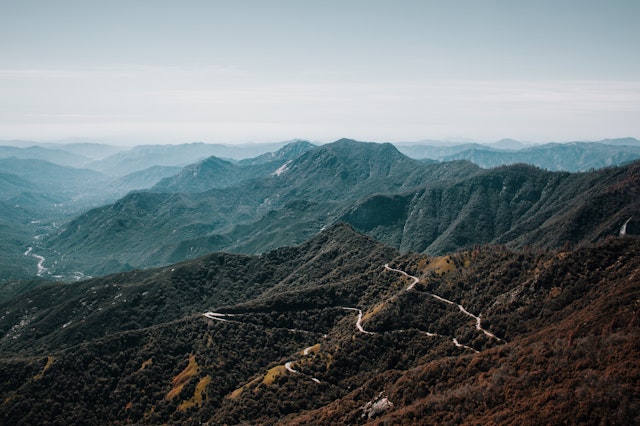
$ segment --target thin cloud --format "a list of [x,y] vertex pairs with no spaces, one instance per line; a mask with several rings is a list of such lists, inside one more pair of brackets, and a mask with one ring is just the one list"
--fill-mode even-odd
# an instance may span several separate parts
[[262,137],[329,139],[335,135],[355,137],[362,135],[370,140],[389,140],[435,138],[456,135],[489,140],[506,136],[532,140],[607,137],[616,132],[636,136],[640,134],[640,124],[628,117],[640,115],[640,82],[608,80],[432,80],[383,81],[369,75],[350,81],[329,76],[274,77],[233,67],[161,67],[129,65],[73,70],[0,70],[0,84],[6,96],[0,102],[0,130],[8,137],[28,137],[28,129],[38,129],[45,135],[48,128],[59,137],[75,135],[102,137],[110,124],[120,131],[162,137],[170,128],[177,136],[182,127],[186,137],[205,140],[236,139],[258,140]]

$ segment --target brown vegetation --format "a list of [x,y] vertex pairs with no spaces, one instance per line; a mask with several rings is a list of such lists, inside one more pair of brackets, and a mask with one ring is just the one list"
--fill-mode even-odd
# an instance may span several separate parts
[[[510,251],[503,246],[482,246],[443,258],[394,252],[342,225],[298,248],[281,249],[258,257],[219,255],[176,266],[175,270],[139,272],[99,280],[110,289],[85,300],[115,320],[97,331],[72,325],[62,329],[75,343],[68,346],[55,332],[45,333],[47,312],[34,313],[25,339],[48,356],[29,356],[27,345],[16,345],[14,354],[6,343],[0,363],[0,423],[35,424],[45,416],[55,424],[196,424],[204,421],[213,424],[486,424],[637,424],[640,420],[640,240],[634,237],[612,238],[598,244],[584,244],[561,251],[537,250]],[[125,311],[131,318],[147,318],[160,312],[167,317],[132,330],[117,321]],[[97,281],[66,286],[66,297],[88,297]],[[220,300],[217,311],[232,314],[225,322],[205,318],[201,313],[213,308],[211,300]],[[15,306],[39,306],[40,294],[61,290],[44,288],[24,296],[32,302],[16,300]],[[405,290],[410,281],[404,276],[384,269],[385,262],[421,279],[411,292]],[[476,328],[476,321],[458,308],[457,303],[482,319],[482,326],[508,342],[491,338]],[[366,335],[355,328],[356,314],[343,307],[361,308]],[[156,291],[159,298],[135,297],[135,292]],[[299,374],[286,370],[285,363],[290,361]],[[118,293],[127,303],[111,304]],[[434,298],[434,294],[452,301],[453,305]],[[140,288],[130,283],[140,278]],[[240,284],[229,277],[248,280]],[[196,311],[184,314],[191,305]]]

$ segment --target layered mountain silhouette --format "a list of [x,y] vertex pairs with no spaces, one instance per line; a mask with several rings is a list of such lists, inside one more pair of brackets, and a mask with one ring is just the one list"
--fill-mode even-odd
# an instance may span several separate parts
[[[308,145],[289,156],[282,154],[277,161],[263,161],[242,165],[212,157],[185,168],[175,176],[163,180],[150,191],[132,193],[110,205],[89,211],[70,222],[45,243],[53,260],[58,262],[58,273],[76,269],[93,276],[135,268],[163,265],[220,250],[243,253],[261,253],[277,247],[302,243],[325,227],[343,221],[387,244],[404,251],[441,254],[486,243],[497,243],[519,248],[529,245],[555,247],[584,240],[595,241],[617,233],[627,220],[630,234],[636,232],[638,216],[638,164],[583,173],[549,172],[531,166],[515,165],[485,170],[465,161],[427,164],[407,157],[390,144],[378,144],[342,140],[315,148]],[[64,262],[54,256],[64,252]]]
[[476,143],[454,144],[400,144],[399,149],[404,153],[415,158],[436,160],[440,161],[467,160],[484,168],[490,168],[508,164],[523,163],[533,165],[540,168],[552,171],[567,171],[574,172],[587,171],[631,162],[640,159],[640,141],[634,138],[621,138],[590,142],[550,143],[541,145],[527,146],[512,140],[505,140],[486,145]]
[[[346,139],[305,152],[293,160],[287,160],[278,167],[268,162],[267,174],[261,178],[243,180],[237,176],[245,176],[253,170],[265,171],[265,163],[252,166],[238,166],[211,157],[171,179],[167,184],[180,187],[182,191],[174,193],[156,192],[131,193],[114,204],[89,211],[66,225],[46,244],[50,249],[65,254],[66,264],[91,275],[102,274],[135,267],[165,264],[217,250],[257,253],[280,246],[300,243],[316,233],[323,227],[335,223],[345,210],[363,197],[375,194],[410,190],[431,181],[446,181],[477,173],[478,168],[466,162],[458,162],[426,165],[401,154],[390,144],[362,143]],[[194,178],[192,171],[206,169],[203,180],[207,182],[224,182],[226,178],[239,180],[238,184],[215,188],[199,193],[200,181]]]
[[267,177],[271,175],[282,173],[288,163],[316,146],[304,141],[299,141],[287,145],[276,152],[264,154],[252,159],[248,159],[238,162],[227,161],[214,156],[210,157],[191,165],[184,167],[180,172],[161,180],[150,189],[155,192],[180,192],[195,193],[204,192],[216,188],[223,188],[238,184],[248,180]]
[[[577,173],[518,163],[483,169],[463,155],[454,161],[424,161],[404,156],[394,145],[341,140],[318,147],[302,140],[280,145],[275,151],[242,160],[201,155],[178,168],[176,163],[212,148],[200,145],[141,149],[110,155],[109,149],[82,144],[75,152],[114,170],[112,174],[34,159],[30,170],[17,158],[0,160],[0,392],[0,424],[567,424],[636,424],[640,422],[638,280],[640,276],[640,164],[601,149],[598,161],[579,150],[602,147],[578,144],[562,146],[585,171]],[[628,152],[633,140],[616,140],[599,143]],[[502,154],[514,141],[504,141],[491,149]],[[116,198],[88,209],[100,197]]]
[[5,146],[0,146],[0,159],[9,158],[36,160],[51,162],[59,165],[72,167],[89,162],[89,158],[66,150],[55,148],[49,148],[38,146],[23,147]]
[[[515,248],[527,245],[560,245],[586,238],[591,241],[616,233],[625,222],[630,233],[637,232],[633,186],[619,183],[632,193],[626,198],[607,190],[609,179],[634,180],[632,165],[627,176],[617,175],[614,168],[583,173],[553,173],[520,165],[483,170],[467,162],[417,162],[399,153],[393,146],[344,140],[318,147],[297,140],[272,153],[239,161],[210,157],[180,169],[174,166],[154,166],[116,179],[92,170],[66,167],[40,160],[0,159],[2,187],[0,191],[7,215],[3,216],[4,256],[0,263],[4,272],[0,281],[39,275],[67,279],[172,263],[218,250],[255,254],[285,245],[301,243],[328,225],[345,220],[357,229],[399,249],[438,254],[480,243],[503,243]],[[633,146],[630,140],[612,140],[583,146]],[[132,190],[137,191],[103,207],[86,212],[60,227],[80,212],[97,205],[112,202]],[[611,203],[617,206],[617,212],[602,214],[598,203]],[[202,150],[205,144],[186,145],[186,152]],[[44,257],[46,271],[38,266],[40,257]],[[32,256],[23,255],[33,245]],[[171,153],[181,148],[170,147]]]
[[115,153],[109,156],[90,163],[89,167],[102,172],[118,176],[122,176],[154,166],[185,166],[215,155],[220,158],[239,159],[263,155],[280,149],[289,143],[294,143],[299,141],[286,142],[269,144],[244,144],[238,145],[206,144],[201,142],[173,145],[141,145]]

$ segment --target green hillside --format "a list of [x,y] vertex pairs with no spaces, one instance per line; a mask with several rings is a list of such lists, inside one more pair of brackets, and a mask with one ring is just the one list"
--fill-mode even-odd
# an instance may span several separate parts
[[[260,253],[282,246],[301,243],[329,225],[343,221],[383,242],[401,250],[440,254],[471,247],[476,244],[495,243],[521,248],[526,246],[555,247],[584,240],[595,241],[618,233],[627,219],[629,233],[637,233],[640,209],[638,188],[639,170],[637,163],[583,173],[549,172],[531,166],[515,165],[483,170],[467,162],[424,164],[400,154],[392,145],[363,143],[344,140],[308,151],[282,165],[279,173],[233,183],[219,181],[221,187],[202,192],[154,193],[141,192],[128,195],[114,204],[90,211],[67,224],[47,241],[48,252],[44,256],[58,262],[57,273],[79,271],[95,276],[139,267],[160,266],[221,250],[242,253]],[[215,158],[197,165],[200,169],[213,161],[228,171],[245,168]],[[184,168],[183,177],[173,182],[199,191],[205,188],[191,183]],[[239,177],[230,171],[231,180]]]
[[[378,193],[411,189],[430,181],[448,181],[477,173],[477,167],[465,162],[424,165],[401,154],[391,145],[369,144],[343,140],[306,152],[289,163],[280,173],[242,182],[234,186],[211,189],[205,192],[160,193],[142,192],[129,194],[113,204],[89,211],[70,222],[46,242],[52,262],[59,261],[58,273],[78,269],[90,275],[102,275],[135,267],[156,266],[198,256],[218,250],[258,253],[283,245],[298,244],[335,222],[344,210],[362,197]],[[64,253],[64,260],[55,257],[57,253]]]

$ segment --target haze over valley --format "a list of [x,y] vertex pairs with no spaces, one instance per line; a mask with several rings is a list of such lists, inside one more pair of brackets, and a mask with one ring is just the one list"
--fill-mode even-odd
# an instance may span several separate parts
[[[83,145],[84,155],[76,154],[81,145],[51,148],[44,146],[21,148],[5,146],[0,163],[5,184],[2,200],[13,239],[5,242],[12,252],[6,261],[7,271],[3,278],[56,277],[60,279],[101,275],[140,267],[159,266],[219,250],[255,254],[285,245],[302,243],[321,229],[342,221],[399,249],[438,254],[482,243],[501,242],[518,247],[539,242],[536,229],[550,222],[537,217],[569,210],[593,201],[600,184],[588,183],[603,179],[601,168],[628,163],[640,157],[640,143],[633,138],[612,140],[539,145],[507,150],[481,144],[382,144],[357,142],[345,139],[320,146],[300,140],[251,147],[255,150],[278,149],[252,158],[241,158],[253,152],[242,147],[197,143],[178,145],[139,146],[104,156],[105,145]],[[602,236],[601,223],[588,223],[578,236],[564,236],[558,229],[553,233],[556,246],[592,232],[591,240]],[[609,232],[628,217],[622,207],[607,225]],[[486,217],[472,213],[475,209],[484,210],[489,207],[496,212]],[[485,230],[472,236],[464,230],[466,226]],[[424,217],[423,202],[430,206],[429,217]],[[489,164],[489,170],[478,167],[475,163]],[[431,204],[447,196],[439,207]],[[416,225],[421,232],[406,232]],[[484,189],[479,200],[476,186]],[[495,216],[500,211],[508,212],[509,216]],[[568,216],[562,227],[575,220]],[[574,176],[563,171],[584,172]],[[519,163],[545,169],[513,165]],[[485,193],[494,186],[495,195]],[[563,202],[550,200],[562,196]],[[227,154],[222,158],[211,154]]]
[[24,0],[2,3],[0,29],[0,424],[15,425],[414,425],[640,424],[640,38],[640,1],[385,0],[322,1],[263,0],[161,2],[149,0],[96,2]]
[[[503,148],[498,145],[418,143],[400,144],[362,142],[346,139],[320,145],[301,140],[252,147],[270,152],[242,151],[243,147],[197,143],[137,147],[117,150],[101,145],[5,147],[1,160],[3,249],[0,330],[0,361],[7,376],[1,387],[7,396],[0,411],[5,421],[36,421],[43,412],[60,422],[191,423],[310,423],[361,422],[420,418],[420,422],[513,420],[529,422],[539,414],[511,408],[514,395],[537,402],[550,422],[597,417],[628,421],[639,415],[631,370],[620,366],[636,355],[637,311],[630,300],[637,288],[640,222],[640,141],[629,138]],[[595,374],[581,397],[595,402],[568,408],[543,396],[544,391],[564,394],[582,380],[569,360],[578,356],[589,369],[620,371],[614,378]],[[531,370],[529,357],[545,349],[554,351],[544,364],[552,387]],[[608,349],[611,332],[631,357],[621,359]],[[443,392],[447,408],[428,396],[434,386]],[[604,332],[605,318],[628,318]],[[598,365],[584,352],[585,345],[598,353]],[[457,379],[437,380],[461,369]],[[578,320],[592,326],[577,332]]]

